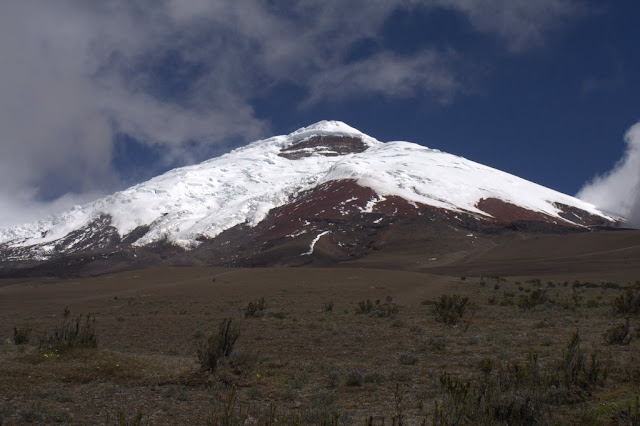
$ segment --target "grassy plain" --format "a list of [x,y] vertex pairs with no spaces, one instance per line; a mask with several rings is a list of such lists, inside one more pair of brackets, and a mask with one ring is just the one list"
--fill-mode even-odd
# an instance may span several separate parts
[[[525,272],[537,267],[540,274],[462,275],[480,267],[482,259],[466,265],[441,265],[435,271],[364,267],[239,269],[179,267],[152,268],[88,278],[0,280],[0,423],[144,424],[273,424],[396,424],[445,423],[639,424],[638,400],[640,381],[640,312],[634,310],[639,297],[640,264],[612,270],[611,265],[625,264],[615,246],[606,257],[600,252],[598,269],[571,270],[556,261],[548,268],[529,264]],[[196,355],[198,344],[216,331],[224,318],[230,318],[241,333],[230,355],[220,359],[214,372],[203,371]],[[52,336],[63,321],[66,306],[68,321],[91,312],[98,344],[95,348],[78,345],[72,348],[56,346]],[[264,308],[246,316],[248,304],[264,298]],[[14,330],[28,334],[28,343],[15,345]],[[458,296],[457,305],[446,307],[444,296]],[[616,311],[616,301],[628,304],[630,311]],[[435,312],[450,312],[449,325]],[[586,258],[580,251],[571,260]]]

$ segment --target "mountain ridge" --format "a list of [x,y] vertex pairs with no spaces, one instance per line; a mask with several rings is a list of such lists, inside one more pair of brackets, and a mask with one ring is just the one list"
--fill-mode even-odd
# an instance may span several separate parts
[[[264,221],[273,221],[272,227],[263,231],[266,241],[304,235],[331,232],[328,223],[341,223],[344,233],[363,220],[371,225],[393,222],[403,217],[430,214],[445,220],[456,220],[460,215],[495,226],[504,226],[521,220],[582,229],[616,226],[624,223],[623,219],[603,213],[588,203],[506,173],[469,160],[410,142],[381,142],[339,121],[323,121],[290,133],[258,141],[196,165],[174,169],[154,178],[104,198],[32,224],[0,230],[0,265],[13,262],[42,262],[63,256],[88,254],[92,252],[123,252],[130,258],[137,256],[136,252],[148,247],[158,252],[160,246],[172,246],[171,252],[191,251],[235,229],[256,230]],[[286,234],[276,235],[273,229],[280,229]],[[336,240],[337,252],[344,251]],[[217,261],[214,252],[209,262]]]

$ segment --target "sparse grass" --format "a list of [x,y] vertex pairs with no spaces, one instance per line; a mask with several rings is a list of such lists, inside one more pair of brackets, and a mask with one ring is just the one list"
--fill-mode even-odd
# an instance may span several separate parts
[[457,424],[461,422],[473,424],[531,424],[546,423],[551,420],[550,413],[555,405],[562,405],[581,400],[585,395],[584,391],[602,383],[606,380],[602,365],[595,354],[588,363],[580,344],[580,337],[577,331],[571,338],[564,353],[555,363],[557,369],[544,370],[541,366],[537,354],[530,354],[524,362],[495,362],[490,358],[483,358],[477,366],[482,375],[473,375],[465,379],[453,376],[444,371],[440,377],[441,399],[435,406],[432,418],[434,424]]
[[[611,284],[563,286],[521,281],[522,293],[514,282],[486,276],[487,285],[479,287],[477,279],[458,280],[442,293],[393,293],[402,303],[384,297],[392,287],[387,283],[355,290],[324,292],[304,286],[293,295],[294,286],[265,293],[270,302],[268,312],[262,298],[254,300],[257,314],[227,322],[219,318],[242,315],[247,300],[240,292],[222,297],[212,293],[210,299],[188,295],[171,301],[163,294],[162,303],[147,296],[104,298],[106,304],[90,308],[98,314],[95,329],[100,332],[100,348],[75,347],[72,351],[41,350],[35,345],[0,344],[0,384],[6,402],[0,401],[0,415],[7,424],[28,422],[104,423],[107,412],[111,415],[108,424],[134,424],[139,413],[145,413],[140,423],[213,424],[371,424],[550,424],[631,424],[639,418],[635,392],[639,383],[637,321],[633,314],[611,321],[613,301],[633,287]],[[14,324],[23,321],[35,329],[31,336],[43,335],[39,330],[51,330],[60,319],[23,313],[4,330],[9,338]],[[446,320],[433,321],[438,308],[462,327],[442,327]],[[327,299],[345,308],[326,310]],[[76,317],[69,312],[65,320],[75,327]],[[430,296],[428,309],[416,302]],[[465,334],[464,325],[474,318],[470,331]],[[587,302],[575,305],[574,294]],[[93,402],[98,399],[106,405],[97,409]],[[192,354],[199,339],[198,356]],[[241,339],[234,334],[242,325]],[[515,305],[526,298],[524,307]],[[81,316],[80,329],[87,319]],[[203,331],[213,329],[213,336]]]

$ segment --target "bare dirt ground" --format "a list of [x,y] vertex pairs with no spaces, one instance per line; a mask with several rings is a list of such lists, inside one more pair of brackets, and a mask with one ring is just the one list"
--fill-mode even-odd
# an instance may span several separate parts
[[[410,246],[403,252],[377,253],[360,261],[329,268],[283,268],[239,269],[181,267],[154,268],[81,279],[0,280],[0,423],[135,423],[139,418],[143,424],[359,424],[481,423],[638,424],[638,405],[640,330],[640,291],[640,243],[638,233],[616,233],[534,237],[484,244],[477,250],[444,257]],[[203,371],[196,355],[199,342],[218,333],[219,325],[227,317],[240,333],[231,353],[219,361],[215,372]],[[70,349],[51,338],[64,321],[65,307],[70,310],[65,321],[73,323],[77,315],[91,313],[98,347],[77,344]],[[27,344],[15,344],[14,326],[20,335],[30,329]],[[264,308],[247,316],[249,305],[258,306],[264,297]],[[616,300],[630,310],[616,311]]]

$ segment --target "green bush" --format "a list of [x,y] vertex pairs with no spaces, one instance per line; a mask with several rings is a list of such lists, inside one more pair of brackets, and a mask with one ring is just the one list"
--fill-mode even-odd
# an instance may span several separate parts
[[46,346],[53,349],[61,350],[78,347],[89,348],[96,348],[98,345],[97,333],[95,327],[96,319],[93,314],[79,315],[75,318],[71,318],[70,311],[65,307],[64,318],[60,325],[55,329],[53,335],[48,336],[41,342],[41,346]]
[[[143,412],[139,409],[136,414],[132,416],[130,421],[127,420],[127,416],[124,410],[118,410],[115,417],[115,424],[122,426],[129,426],[127,425],[135,426],[139,426],[142,424]],[[107,413],[105,421],[106,426],[111,424],[111,419],[109,413]]]
[[373,304],[370,299],[366,299],[359,302],[355,312],[357,314],[367,314],[371,312],[373,308]]
[[396,303],[392,302],[392,297],[387,297],[386,301],[382,305],[377,299],[376,302],[375,308],[371,314],[372,315],[381,318],[387,318],[398,313],[399,311],[399,307]]
[[442,393],[442,401],[436,401],[431,424],[438,425],[465,424],[544,424],[548,419],[547,410],[544,404],[546,388],[544,378],[539,369],[537,355],[533,354],[522,364],[516,362],[503,365],[484,358],[479,366],[483,376],[475,380],[464,380],[452,377],[445,372],[440,376],[440,386]]
[[374,372],[370,373],[367,373],[364,377],[364,383],[370,383],[379,384],[385,381],[386,380],[386,376],[378,372]]
[[627,345],[631,342],[632,336],[630,333],[630,322],[628,317],[626,321],[608,329],[603,336],[606,344],[611,345]]
[[347,386],[354,387],[359,387],[363,385],[364,381],[364,376],[362,372],[356,369],[351,369],[347,374],[345,378],[345,383]]
[[405,353],[406,354],[402,354],[399,358],[399,363],[402,365],[416,365],[419,361],[419,359],[411,354]]
[[557,369],[559,373],[559,377],[552,378],[561,385],[571,394],[576,394],[580,398],[580,389],[587,390],[596,385],[605,383],[608,374],[608,370],[599,358],[597,353],[593,352],[588,360],[584,350],[581,346],[581,340],[578,330],[572,336],[566,348],[558,365]]
[[393,303],[391,296],[388,296],[383,304],[378,298],[373,304],[370,299],[363,300],[358,303],[358,306],[355,311],[355,314],[368,314],[372,316],[382,318],[386,318],[398,313],[399,312],[399,308],[397,304]]
[[28,344],[29,342],[29,336],[31,332],[31,328],[20,328],[14,327],[13,334],[13,341],[15,345],[21,345]]
[[640,314],[640,295],[637,290],[632,290],[631,288],[627,288],[624,294],[619,296],[614,299],[613,304],[614,311],[618,314],[627,315],[636,315]]
[[532,291],[527,295],[519,295],[517,303],[518,307],[525,309],[531,309],[537,305],[545,303],[547,300],[546,294],[546,290],[538,289]]
[[244,311],[245,318],[252,317],[260,317],[264,315],[264,310],[266,309],[266,305],[264,297],[249,302]]
[[435,337],[437,338],[430,337],[428,343],[428,345],[431,349],[439,351],[443,351],[446,349],[447,343],[446,338],[444,337]]
[[202,370],[213,372],[217,369],[219,361],[223,358],[227,358],[231,355],[234,346],[240,335],[239,329],[233,325],[231,318],[224,318],[219,325],[218,332],[209,336],[206,340],[199,342],[197,350],[197,358]]
[[434,307],[435,318],[437,322],[442,322],[446,325],[453,325],[457,324],[464,314],[465,308],[468,302],[468,297],[461,297],[457,295],[450,296],[446,295],[442,295],[440,300],[435,302]]

